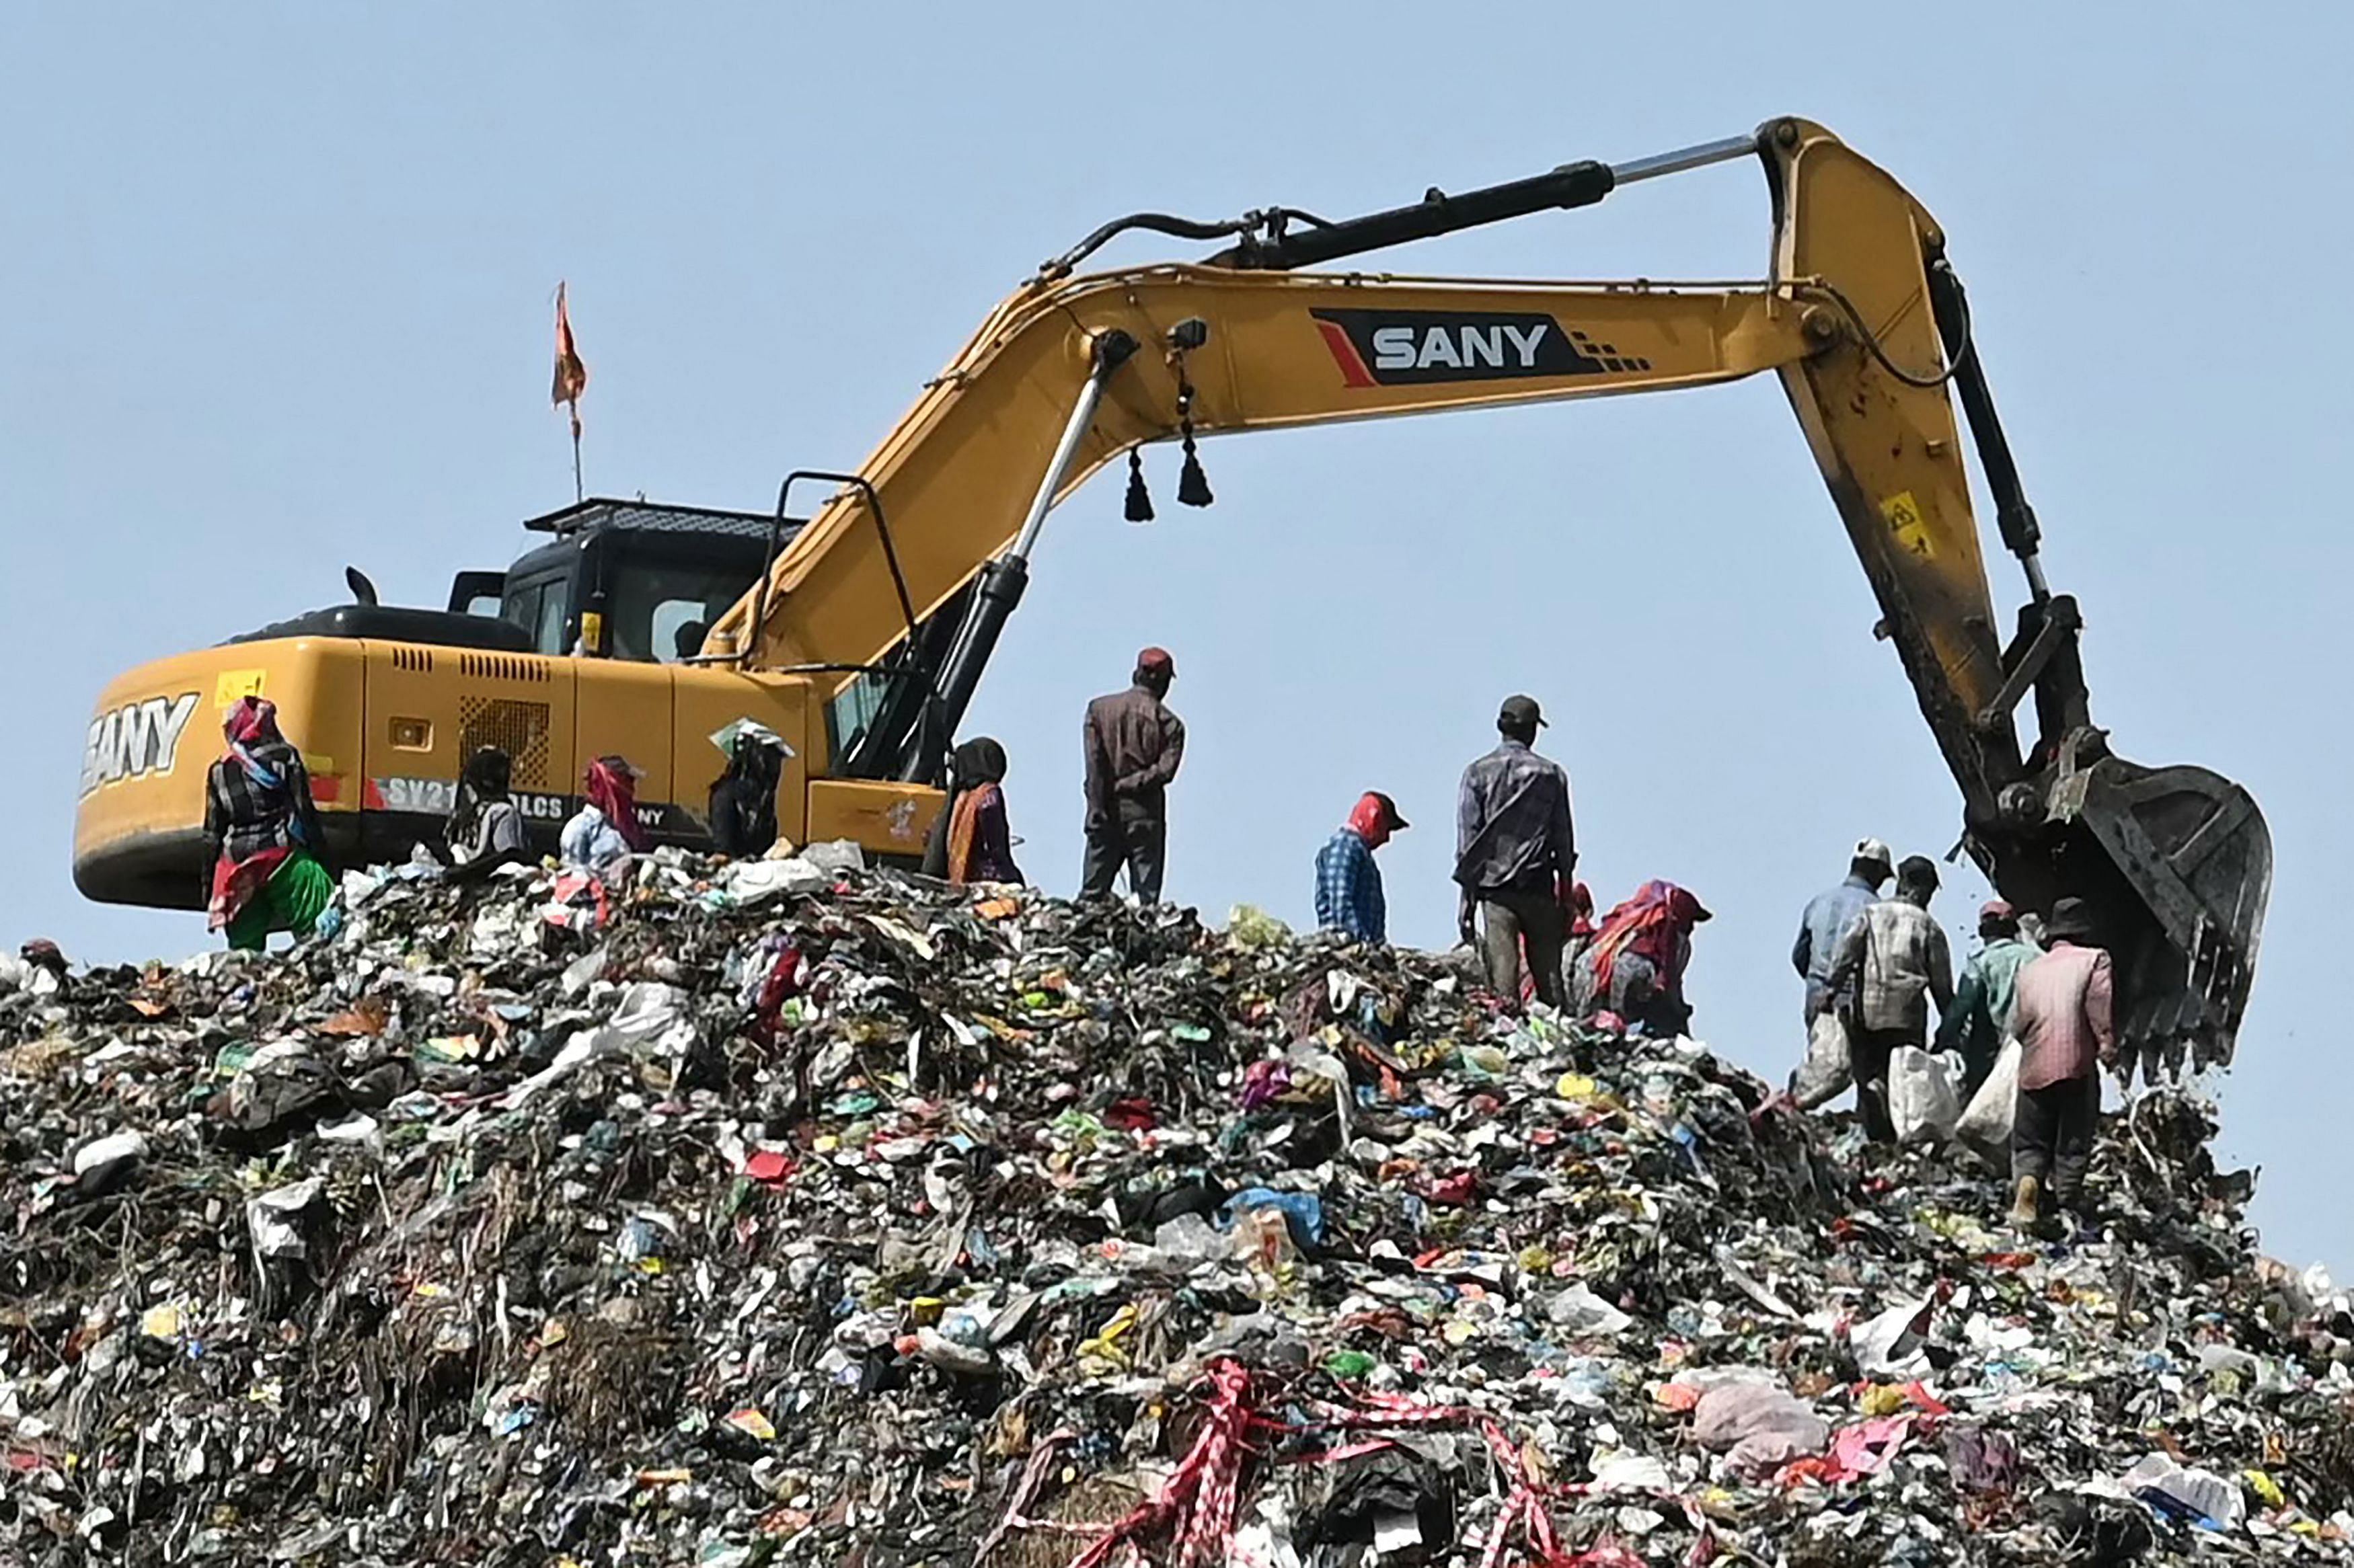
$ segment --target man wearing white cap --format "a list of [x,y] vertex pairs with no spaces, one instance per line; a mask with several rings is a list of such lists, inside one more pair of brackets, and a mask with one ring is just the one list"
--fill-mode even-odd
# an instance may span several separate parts
[[1819,1016],[1831,1010],[1833,1000],[1829,979],[1834,954],[1845,929],[1874,902],[1893,874],[1893,854],[1885,842],[1868,837],[1859,842],[1853,850],[1848,875],[1840,884],[1816,895],[1807,906],[1792,953],[1794,967],[1806,984],[1804,1018],[1810,1030]]

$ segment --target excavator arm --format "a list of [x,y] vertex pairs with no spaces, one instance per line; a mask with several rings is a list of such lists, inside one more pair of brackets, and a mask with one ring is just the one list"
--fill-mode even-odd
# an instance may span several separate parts
[[1808,352],[1798,310],[1776,291],[1350,278],[1170,265],[1067,281],[1024,294],[1004,307],[861,470],[875,491],[845,490],[821,511],[779,558],[766,588],[766,617],[754,626],[759,589],[715,624],[705,649],[744,647],[755,664],[778,666],[874,661],[905,636],[901,584],[919,621],[1012,546],[1025,560],[1047,507],[1133,446],[1205,435],[1709,384],[1775,368]]
[[[748,664],[884,681],[885,694],[836,772],[929,780],[1015,603],[1048,511],[1105,464],[1147,443],[1224,433],[1461,408],[1703,386],[1771,370],[1780,377],[1883,614],[1879,633],[1893,643],[1964,801],[1964,845],[2014,903],[2037,910],[2070,894],[2094,902],[2119,967],[2126,1034],[2151,1053],[2227,1060],[2251,981],[2270,875],[2269,837],[2246,791],[2200,768],[2143,769],[2114,757],[2088,715],[2073,599],[2049,591],[2037,551],[2040,535],[1997,418],[1939,225],[1898,183],[1818,125],[1779,119],[1755,134],[1618,167],[1579,163],[1526,180],[1332,224],[1287,210],[1208,226],[1145,214],[1108,227],[1006,299],[846,486],[811,518],[755,590],[713,627],[705,652]],[[1470,281],[1295,270],[1462,228],[1602,199],[1620,185],[1732,157],[1756,157],[1766,174],[1774,217],[1770,275],[1746,285]],[[1998,626],[1962,456],[1957,397],[1995,500],[1999,536],[2022,564],[2030,595],[2009,633]],[[1208,262],[1073,275],[1076,260],[1130,228],[1236,241]],[[2038,727],[2023,747],[2014,715],[2031,694]]]

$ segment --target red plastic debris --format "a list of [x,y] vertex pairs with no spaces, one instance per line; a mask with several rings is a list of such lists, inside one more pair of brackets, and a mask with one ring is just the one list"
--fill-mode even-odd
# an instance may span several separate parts
[[759,1150],[749,1155],[745,1161],[743,1173],[751,1180],[772,1185],[781,1185],[797,1168],[795,1161],[779,1152],[769,1150]]
[[1425,1185],[1424,1195],[1429,1202],[1444,1206],[1459,1207],[1469,1203],[1476,1193],[1479,1174],[1472,1171],[1463,1171],[1449,1176],[1433,1180]]
[[1126,1097],[1114,1101],[1102,1112],[1101,1119],[1110,1127],[1128,1131],[1146,1131],[1158,1127],[1157,1117],[1149,1099],[1142,1097]]

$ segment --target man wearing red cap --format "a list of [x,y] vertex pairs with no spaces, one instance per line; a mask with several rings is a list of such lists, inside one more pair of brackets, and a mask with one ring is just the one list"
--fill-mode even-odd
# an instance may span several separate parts
[[2021,936],[2018,916],[2009,904],[1997,898],[1982,906],[1978,929],[1984,945],[1969,960],[1957,984],[1953,1007],[1942,1016],[1936,1037],[1936,1050],[1960,1053],[1965,1070],[1964,1095],[1974,1095],[1989,1076],[2010,1030],[2019,970],[2041,953],[2041,948]]
[[1338,931],[1355,940],[1375,945],[1386,942],[1386,911],[1382,878],[1373,853],[1387,842],[1393,832],[1409,826],[1388,795],[1373,790],[1362,796],[1346,821],[1320,852],[1316,861],[1316,906],[1320,929]]
[[1145,905],[1160,901],[1164,870],[1166,823],[1165,789],[1179,770],[1184,742],[1183,725],[1162,703],[1174,676],[1173,660],[1164,649],[1148,646],[1139,653],[1130,688],[1089,702],[1084,729],[1087,810],[1082,898],[1108,897],[1120,867],[1126,864],[1131,892]]

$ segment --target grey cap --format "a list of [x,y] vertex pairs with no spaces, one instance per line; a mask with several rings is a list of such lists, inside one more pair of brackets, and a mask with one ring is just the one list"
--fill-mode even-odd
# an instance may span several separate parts
[[1524,694],[1516,694],[1506,698],[1500,705],[1497,723],[1500,728],[1516,728],[1547,725],[1536,699]]

